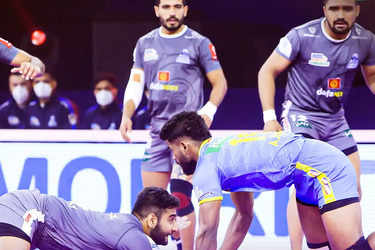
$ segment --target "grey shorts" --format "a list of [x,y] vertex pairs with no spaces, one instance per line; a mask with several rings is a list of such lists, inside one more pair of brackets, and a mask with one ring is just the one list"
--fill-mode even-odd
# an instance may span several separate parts
[[165,142],[159,138],[159,135],[155,135],[151,134],[151,141],[147,144],[144,156],[142,163],[142,170],[148,172],[171,172],[174,161],[172,154],[166,142]]
[[5,194],[0,197],[0,223],[5,223],[13,226],[22,230],[32,240],[33,236],[37,229],[39,223],[44,223],[43,201],[44,200],[40,198],[40,194],[38,190],[28,191],[30,190],[18,190],[13,192]]
[[348,124],[344,116],[344,112],[340,111],[336,114],[332,114],[321,112],[314,112],[303,110],[297,107],[289,101],[283,103],[282,123],[283,129],[297,134],[301,134],[307,137],[320,140],[329,143],[342,151],[347,155],[348,155],[357,151],[356,143],[352,135]]

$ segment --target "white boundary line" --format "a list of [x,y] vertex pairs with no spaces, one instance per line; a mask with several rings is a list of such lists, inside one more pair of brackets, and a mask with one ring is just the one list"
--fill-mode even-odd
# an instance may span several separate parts
[[[0,142],[52,142],[114,142],[119,143],[124,142],[118,130],[24,130],[0,129]],[[358,143],[375,143],[375,130],[352,130],[352,134]],[[133,142],[146,142],[149,138],[149,131],[145,130],[134,130],[129,134]],[[257,130],[211,130],[212,135],[216,137],[248,132]]]

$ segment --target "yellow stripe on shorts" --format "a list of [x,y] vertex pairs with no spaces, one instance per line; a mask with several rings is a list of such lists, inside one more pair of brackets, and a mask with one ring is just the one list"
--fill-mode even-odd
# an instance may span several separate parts
[[221,196],[217,196],[219,197],[215,197],[204,199],[200,201],[199,200],[199,205],[203,205],[202,204],[207,202],[223,200],[223,197]]
[[336,201],[333,190],[332,188],[330,179],[323,173],[322,172],[307,165],[297,162],[296,167],[298,169],[303,171],[307,173],[307,175],[313,178],[317,178],[321,186],[323,193],[324,199],[326,204]]

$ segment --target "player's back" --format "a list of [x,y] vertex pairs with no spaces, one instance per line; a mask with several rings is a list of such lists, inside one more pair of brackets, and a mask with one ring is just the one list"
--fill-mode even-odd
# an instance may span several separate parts
[[[128,214],[118,214],[104,213],[87,210],[81,208],[75,204],[53,196],[44,195],[45,205],[45,223],[38,229],[39,236],[34,245],[42,250],[45,249],[53,249],[60,246],[64,247],[63,249],[83,249],[87,250],[110,249],[127,249],[119,246],[127,232],[134,230],[142,231],[142,226],[135,216]],[[144,238],[143,241],[147,241],[146,236],[142,234]]]

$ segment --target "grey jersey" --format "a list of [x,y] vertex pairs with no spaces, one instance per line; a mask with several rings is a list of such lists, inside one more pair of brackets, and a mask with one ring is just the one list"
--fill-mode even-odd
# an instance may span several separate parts
[[354,25],[350,33],[346,39],[338,41],[331,38],[323,31],[324,18],[321,18],[292,29],[286,36],[282,38],[276,50],[278,53],[292,62],[289,70],[285,98],[300,108],[310,111],[318,111],[332,114],[342,110],[342,105],[350,90],[356,73],[360,65],[375,65],[375,38],[374,34],[357,24]]
[[196,111],[203,105],[203,94],[204,72],[206,73],[221,68],[213,45],[208,38],[185,26],[183,30],[177,35],[171,36],[167,36],[161,33],[161,28],[155,29],[138,40],[134,53],[134,63],[133,68],[140,68],[144,70],[145,74],[145,83],[150,92],[148,107],[150,112],[151,120],[151,132],[158,134],[163,124],[171,117],[175,114],[184,110]]
[[[4,222],[21,228],[31,239],[32,249],[36,247],[42,250],[52,249],[97,250],[151,250],[151,244],[147,237],[144,233],[140,222],[134,215],[118,213],[113,214],[97,212],[83,209],[73,203],[64,200],[53,196],[41,194],[37,191],[32,191],[24,190],[10,193],[0,198],[0,209],[3,214],[10,214],[12,215],[0,216],[0,222]],[[17,222],[17,216],[13,216],[8,208],[3,211],[3,207],[9,208],[19,216],[21,220]],[[26,226],[28,222],[30,226],[30,229]]]
[[3,63],[10,64],[16,55],[17,55],[18,51],[12,44],[5,40],[1,38],[0,39],[0,61]]

